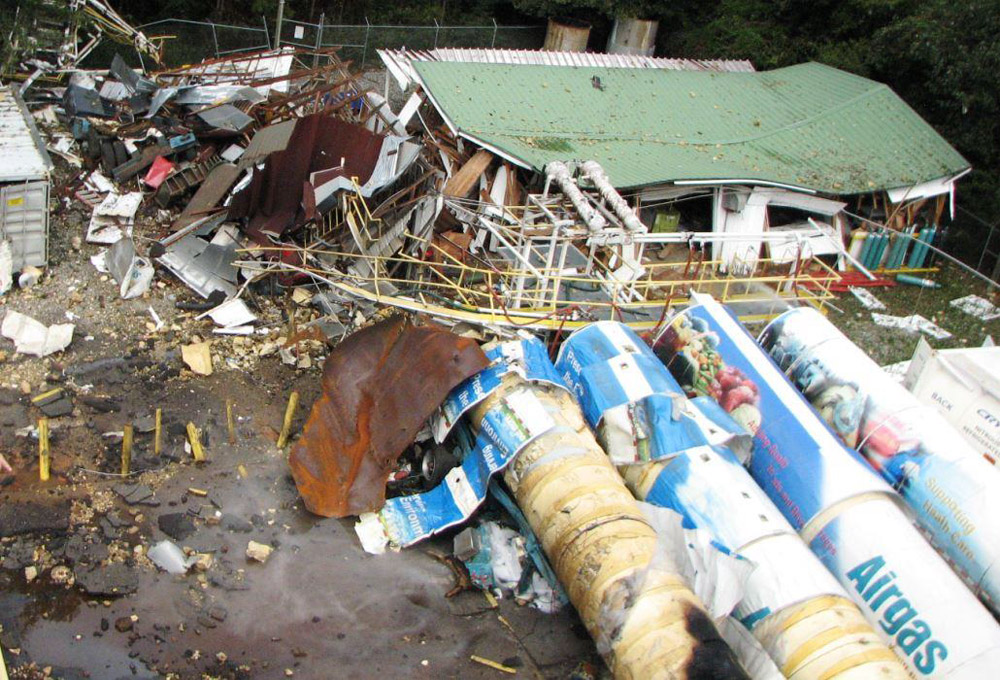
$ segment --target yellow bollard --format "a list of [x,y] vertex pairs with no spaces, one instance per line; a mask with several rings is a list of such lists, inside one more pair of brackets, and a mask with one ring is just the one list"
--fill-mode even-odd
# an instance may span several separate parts
[[121,476],[128,476],[130,473],[130,467],[132,454],[133,434],[133,425],[125,425],[122,445],[121,460]]
[[39,473],[41,481],[48,481],[50,477],[50,459],[48,419],[43,417],[38,420],[39,452]]
[[290,395],[284,418],[283,426],[279,437],[277,443],[279,449],[283,448],[287,442],[291,426],[297,406],[299,398],[299,392],[293,391]]
[[202,447],[197,429],[193,423],[189,422],[186,427],[195,462],[203,462],[205,459],[204,451]]
[[235,428],[232,404],[231,400],[227,399],[226,402],[227,424],[230,445],[236,445],[236,440]]
[[155,423],[154,446],[154,455],[159,456],[161,452],[161,409],[157,408],[155,412]]

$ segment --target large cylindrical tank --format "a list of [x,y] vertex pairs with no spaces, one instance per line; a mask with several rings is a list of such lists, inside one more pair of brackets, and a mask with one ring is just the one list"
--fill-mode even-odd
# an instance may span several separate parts
[[1000,476],[935,409],[924,404],[891,377],[819,312],[811,308],[795,308],[784,313],[765,328],[759,342],[843,442],[863,455],[870,465],[901,494],[914,513],[917,523],[930,535],[937,548],[995,613],[1000,613],[1000,505]]
[[617,18],[615,22],[607,44],[607,52],[613,54],[623,54],[649,56],[653,56],[655,48],[655,41],[658,28],[658,21],[632,18]]
[[719,543],[756,565],[733,616],[753,634],[786,677],[802,680],[845,680],[862,677],[905,680],[909,675],[829,571],[808,548],[728,447],[710,444],[718,439],[718,432],[739,430],[710,398],[690,402],[665,367],[630,329],[616,322],[603,321],[576,331],[562,346],[556,368],[565,382],[581,399],[585,416],[612,460],[631,461],[619,467],[628,487],[640,500],[676,511],[684,518],[684,525],[706,531]]
[[577,52],[584,52],[587,48],[591,28],[590,24],[582,21],[566,18],[549,18],[545,40],[542,49],[546,51]]
[[1000,626],[902,512],[903,501],[857,452],[844,446],[775,364],[726,308],[707,295],[692,295],[692,305],[673,318],[655,344],[657,353],[689,395],[709,395],[754,434],[754,446],[748,465],[751,475],[830,571],[916,677],[970,678],[992,677],[1000,666]]

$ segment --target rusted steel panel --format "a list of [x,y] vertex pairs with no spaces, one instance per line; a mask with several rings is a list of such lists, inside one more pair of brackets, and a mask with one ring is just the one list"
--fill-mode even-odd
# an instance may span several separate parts
[[294,480],[308,510],[319,515],[340,517],[374,511],[384,505],[386,477],[400,454],[412,443],[420,428],[454,386],[488,366],[487,358],[475,342],[434,326],[415,326],[398,315],[349,336],[330,353],[323,370],[323,394],[313,407],[302,436],[292,450],[289,461]]
[[268,155],[263,171],[256,172],[249,185],[234,195],[230,208],[230,218],[249,218],[245,231],[261,243],[267,243],[267,233],[278,236],[291,227],[301,225],[304,220],[302,205],[302,188],[311,173],[342,165],[346,176],[359,178],[361,185],[367,181],[376,166],[384,137],[358,125],[322,114],[315,114],[297,120],[285,148]]

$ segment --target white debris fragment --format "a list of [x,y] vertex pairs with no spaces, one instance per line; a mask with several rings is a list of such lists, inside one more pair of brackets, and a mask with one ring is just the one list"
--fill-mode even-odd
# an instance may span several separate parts
[[113,183],[100,172],[95,170],[95,171],[91,173],[85,181],[85,183],[89,188],[98,193],[109,193],[115,190]]
[[97,254],[90,257],[91,262],[98,272],[106,274],[109,273],[107,262],[107,248]]
[[198,558],[195,557],[186,557],[181,549],[175,544],[168,540],[163,540],[151,547],[148,551],[147,556],[156,566],[171,574],[185,574]]
[[131,236],[136,213],[143,197],[142,192],[133,192],[121,195],[112,191],[94,211],[89,226],[86,241],[93,243],[113,244],[127,236]]
[[8,240],[0,240],[0,295],[4,294],[11,288],[13,280],[13,270],[11,244]]
[[851,286],[849,290],[860,303],[864,307],[869,310],[882,310],[886,309],[886,305],[879,300],[868,290],[864,288]]
[[262,563],[265,563],[268,559],[273,551],[273,548],[269,545],[250,540],[246,550],[246,558]]
[[896,328],[915,333],[921,332],[940,340],[950,338],[952,334],[938,326],[934,323],[918,314],[902,317],[897,316],[872,313],[872,318],[875,324],[885,327]]
[[253,335],[254,331],[254,327],[250,325],[240,325],[238,326],[230,326],[214,329],[212,333],[222,335],[233,335],[246,336]]
[[40,268],[32,266],[26,266],[21,272],[18,278],[18,284],[20,288],[25,289],[31,288],[33,286],[41,279],[43,272]]
[[983,321],[990,321],[1000,318],[1000,309],[987,300],[974,294],[950,301],[949,305],[975,317]]
[[6,315],[0,328],[0,334],[14,342],[17,352],[41,357],[63,350],[71,343],[75,326],[71,324],[56,324],[47,327],[33,318],[10,309]]
[[148,310],[150,314],[153,319],[154,325],[154,331],[158,331],[162,329],[164,325],[164,323],[152,306],[148,306]]
[[237,298],[233,298],[206,312],[198,317],[200,319],[207,315],[219,326],[225,329],[249,325],[256,321],[257,317],[251,312],[243,300]]

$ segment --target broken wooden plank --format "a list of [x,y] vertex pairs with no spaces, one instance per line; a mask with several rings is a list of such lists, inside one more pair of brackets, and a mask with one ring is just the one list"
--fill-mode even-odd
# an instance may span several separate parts
[[482,148],[452,176],[445,185],[443,192],[446,197],[453,198],[463,198],[468,196],[490,164],[494,157],[492,153]]

